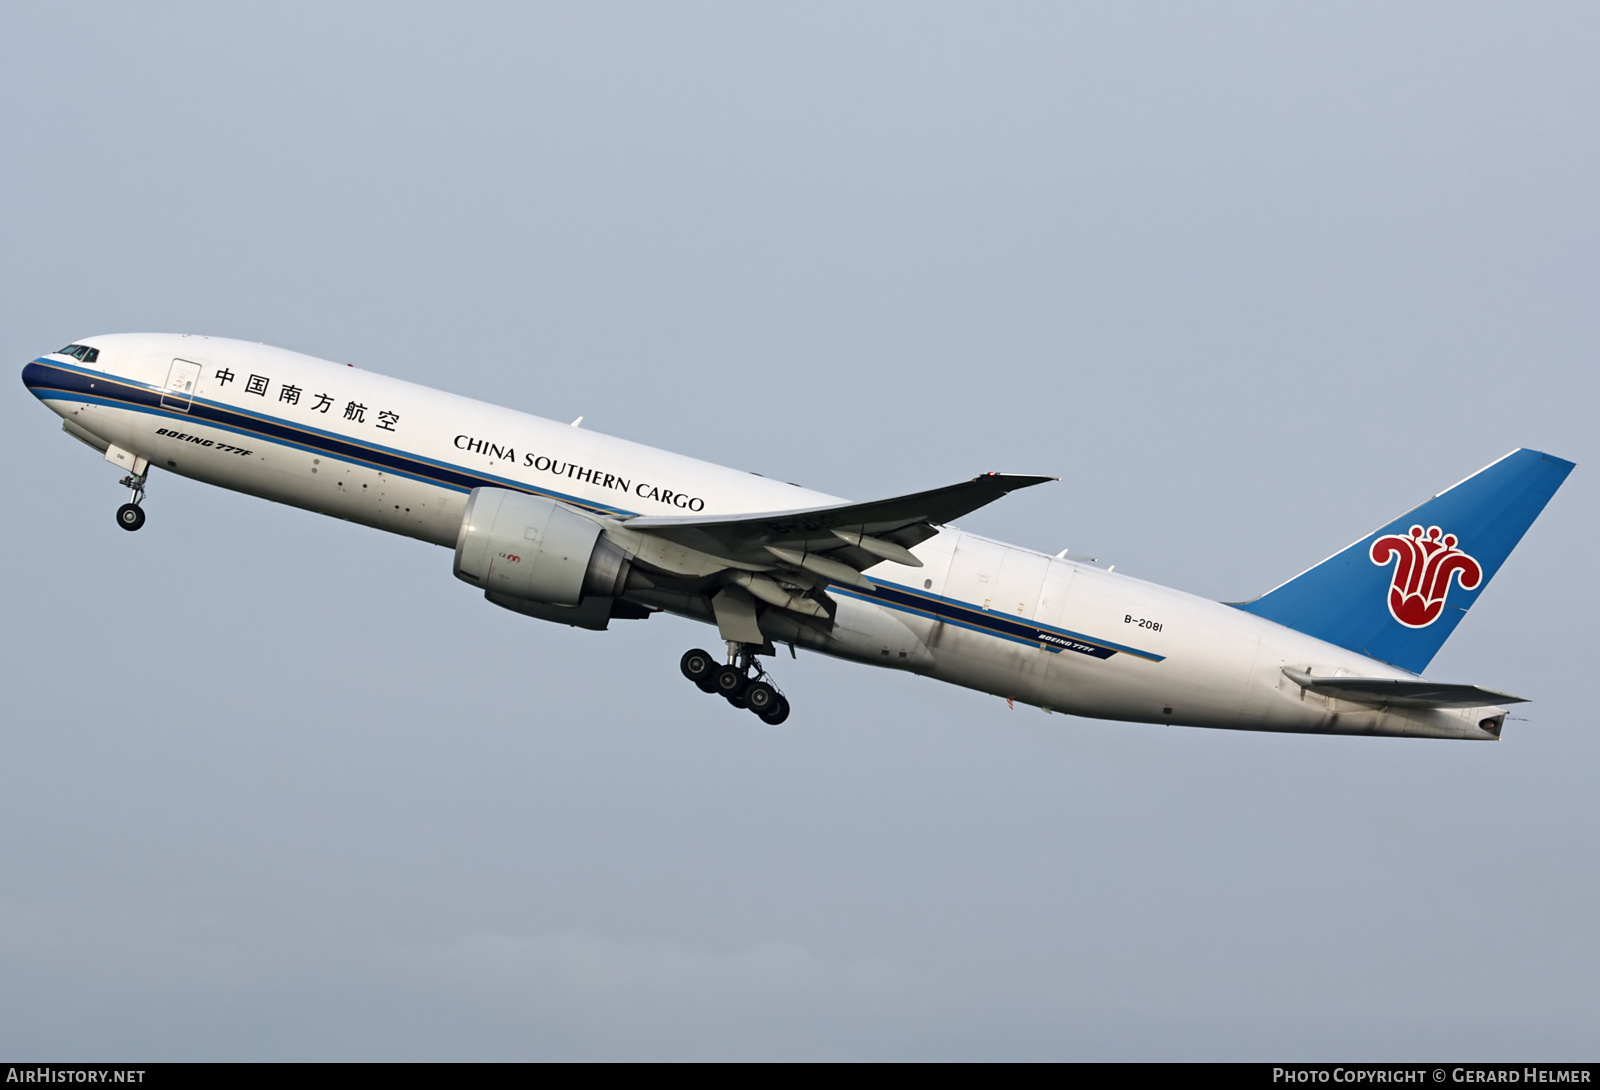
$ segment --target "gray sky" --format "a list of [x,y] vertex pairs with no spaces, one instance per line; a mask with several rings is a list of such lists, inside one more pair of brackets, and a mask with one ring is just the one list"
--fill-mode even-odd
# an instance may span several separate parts
[[666,617],[585,634],[496,611],[452,577],[445,550],[154,474],[143,533],[116,529],[117,471],[74,442],[15,380],[0,409],[13,530],[5,537],[0,748],[0,1054],[44,1058],[1593,1058],[1600,1043],[1600,875],[1592,689],[1600,271],[1600,10],[1591,4],[1095,5],[93,5],[12,3],[0,15],[10,88],[0,99],[0,343],[14,366],[82,335],[137,330],[202,332],[265,341],[860,499],[931,487],[991,469],[1061,476],[966,519],[967,529],[1042,549],[1089,549],[1128,573],[1230,601],[1255,595],[1518,445],[1539,447],[1580,465],[1430,671],[1534,697],[1498,745],[1236,734],[1054,717],[932,682],[806,656],[776,666],[797,713],[776,731],[701,695],[677,675],[677,655],[715,632]]

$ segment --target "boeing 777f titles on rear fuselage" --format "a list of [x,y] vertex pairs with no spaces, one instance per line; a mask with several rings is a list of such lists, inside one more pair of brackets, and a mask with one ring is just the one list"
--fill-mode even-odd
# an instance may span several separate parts
[[1268,731],[1498,739],[1511,695],[1471,685],[1432,683],[1419,676],[1572,469],[1570,461],[1519,449],[1251,602],[1220,604],[1075,561],[966,534],[949,523],[1011,492],[1052,478],[994,474],[923,492],[861,504],[264,345],[190,335],[128,334],[86,338],[24,366],[28,390],[63,418],[63,429],[121,468],[133,498],[116,512],[120,526],[137,531],[146,521],[141,503],[151,467],[455,549],[454,572],[496,605],[537,619],[596,630],[663,611],[715,625],[726,654],[686,651],[680,668],[699,687],[778,724],[790,707],[760,662],[782,644],[927,676],[1051,710],[1095,718]]

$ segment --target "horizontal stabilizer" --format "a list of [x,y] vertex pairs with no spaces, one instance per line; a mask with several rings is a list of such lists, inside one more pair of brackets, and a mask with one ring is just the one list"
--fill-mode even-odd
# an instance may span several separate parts
[[[918,526],[928,529],[910,534],[912,544],[932,535],[932,526],[943,524],[984,506],[1013,491],[1057,479],[1052,477],[990,473],[958,484],[909,495],[862,503],[849,503],[789,511],[727,516],[641,516],[626,520],[625,525],[710,554],[735,560],[771,564],[770,546],[805,554],[837,549],[851,541],[849,536],[834,531],[851,531],[856,535],[886,535]],[[877,559],[887,551],[879,547]]]
[[1345,677],[1316,677],[1306,672],[1284,667],[1283,673],[1305,689],[1326,696],[1366,704],[1378,704],[1397,707],[1448,708],[1482,707],[1527,702],[1525,698],[1477,686],[1456,684],[1442,684],[1423,680]]

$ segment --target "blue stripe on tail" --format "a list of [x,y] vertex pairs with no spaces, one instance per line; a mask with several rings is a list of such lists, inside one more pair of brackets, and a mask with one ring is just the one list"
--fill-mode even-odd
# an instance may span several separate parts
[[1329,642],[1418,673],[1425,668],[1573,468],[1574,463],[1530,449],[1517,450],[1252,602],[1236,607]]

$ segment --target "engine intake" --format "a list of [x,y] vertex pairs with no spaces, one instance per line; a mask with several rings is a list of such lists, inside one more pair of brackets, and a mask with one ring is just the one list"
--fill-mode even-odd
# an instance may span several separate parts
[[575,606],[588,597],[616,598],[627,582],[628,556],[601,535],[603,528],[597,521],[553,500],[505,489],[481,487],[471,492],[459,531],[454,563],[455,576],[483,589],[490,597],[553,605]]

